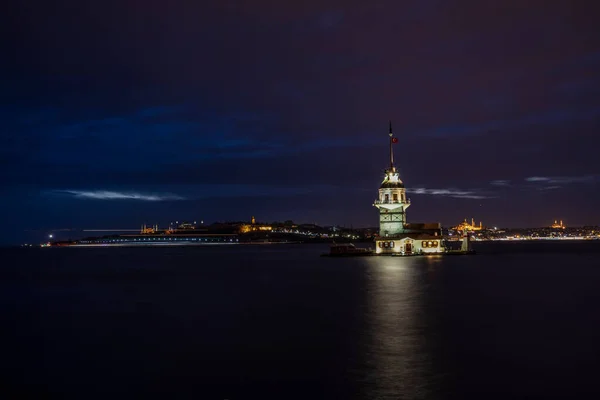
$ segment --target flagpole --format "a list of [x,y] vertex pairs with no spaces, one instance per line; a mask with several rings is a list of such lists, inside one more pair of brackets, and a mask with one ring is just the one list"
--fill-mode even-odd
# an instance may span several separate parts
[[393,142],[392,125],[390,119],[389,126],[389,130],[390,144],[389,142],[390,150],[390,168],[393,172],[394,167],[393,164],[393,146],[392,148]]

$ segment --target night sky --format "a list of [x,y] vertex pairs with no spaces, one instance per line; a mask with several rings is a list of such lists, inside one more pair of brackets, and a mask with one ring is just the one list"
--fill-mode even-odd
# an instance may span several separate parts
[[59,239],[73,234],[58,229],[138,228],[142,223],[163,225],[176,220],[249,220],[253,214],[260,221],[291,220],[329,225],[377,226],[377,210],[372,206],[388,160],[388,122],[391,118],[399,142],[395,146],[397,165],[412,202],[407,214],[409,222],[440,222],[447,226],[472,217],[488,226],[543,226],[561,218],[569,226],[600,223],[600,136],[600,30],[595,1],[396,1],[188,1],[121,0],[117,1],[23,1],[4,9],[0,21],[2,52],[0,91],[0,146],[1,244],[41,241],[52,230]]

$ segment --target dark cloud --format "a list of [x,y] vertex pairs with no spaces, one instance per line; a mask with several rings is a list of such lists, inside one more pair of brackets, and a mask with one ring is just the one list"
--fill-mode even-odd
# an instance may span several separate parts
[[411,194],[421,194],[428,195],[449,197],[467,199],[483,199],[490,198],[490,196],[486,195],[479,190],[463,190],[454,188],[434,189],[429,188],[415,187],[417,188],[408,189],[407,192]]
[[122,192],[102,190],[57,190],[51,193],[54,194],[64,194],[73,196],[81,199],[104,200],[126,200],[149,201],[162,201],[185,200],[185,197],[170,193],[149,193],[127,192]]
[[593,183],[600,182],[600,176],[588,175],[583,176],[572,176],[550,177],[544,177],[536,176],[524,178],[526,182],[542,183],[549,184],[560,184],[583,183]]

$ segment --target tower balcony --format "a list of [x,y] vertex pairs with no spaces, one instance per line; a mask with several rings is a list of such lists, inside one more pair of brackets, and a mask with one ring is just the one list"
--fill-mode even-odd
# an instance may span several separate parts
[[410,199],[408,199],[404,201],[398,200],[376,200],[374,201],[374,205],[392,205],[396,204],[400,205],[404,204],[406,205],[410,205]]
[[379,209],[394,210],[400,209],[402,210],[406,210],[410,205],[410,200],[406,200],[402,201],[398,200],[376,200],[373,205]]

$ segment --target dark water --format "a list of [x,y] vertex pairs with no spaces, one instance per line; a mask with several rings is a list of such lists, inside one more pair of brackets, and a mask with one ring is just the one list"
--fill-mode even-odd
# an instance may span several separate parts
[[399,399],[589,398],[600,395],[598,383],[600,344],[600,242],[559,242],[555,243],[478,243],[479,255],[463,257],[330,259],[317,257],[327,247],[307,245],[236,247],[223,248],[67,249],[4,250],[0,251],[1,395],[89,399],[148,397],[211,399]]

